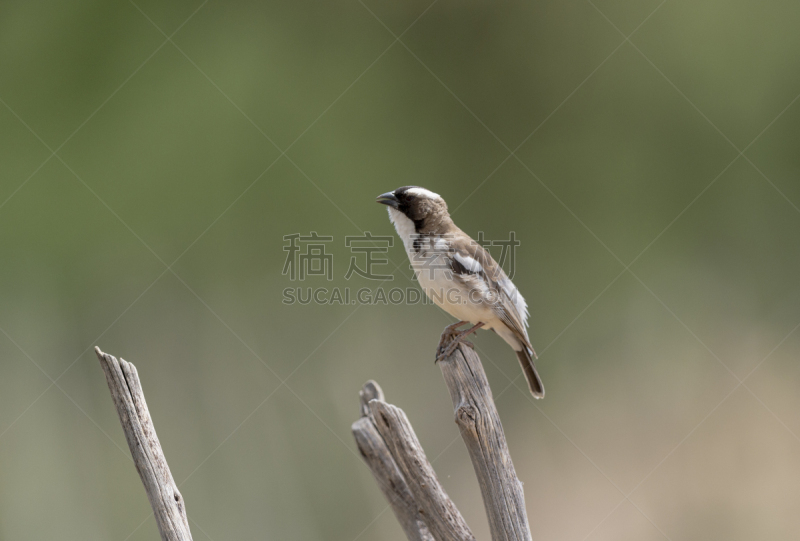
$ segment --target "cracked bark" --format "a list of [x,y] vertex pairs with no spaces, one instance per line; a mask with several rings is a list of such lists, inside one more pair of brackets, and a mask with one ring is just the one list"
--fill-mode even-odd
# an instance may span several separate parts
[[[362,417],[353,424],[353,432],[360,451],[410,540],[465,541],[474,540],[474,536],[458,510],[441,486],[405,414],[401,409],[385,402],[378,384],[369,380],[360,391]],[[471,458],[481,491],[493,541],[531,541],[531,536],[526,514],[522,484],[517,478],[489,384],[478,356],[470,347],[460,343],[452,354],[438,362],[453,403],[455,419]]]
[[183,498],[172,476],[154,427],[145,399],[135,365],[102,352],[97,346],[95,350],[103,370],[135,465],[148,497],[163,541],[192,541]]

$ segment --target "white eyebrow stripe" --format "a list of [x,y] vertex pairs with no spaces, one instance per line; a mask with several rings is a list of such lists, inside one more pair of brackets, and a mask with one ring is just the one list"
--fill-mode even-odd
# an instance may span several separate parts
[[481,264],[476,260],[470,256],[460,254],[457,251],[454,255],[455,259],[465,268],[471,273],[482,273],[484,270]]
[[406,192],[417,196],[427,197],[433,199],[441,199],[441,196],[424,188],[418,187],[413,188],[409,188]]

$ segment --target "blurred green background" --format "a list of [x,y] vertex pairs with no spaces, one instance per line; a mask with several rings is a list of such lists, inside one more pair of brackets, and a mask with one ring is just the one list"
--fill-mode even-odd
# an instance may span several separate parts
[[[400,540],[404,537],[353,444],[349,426],[358,416],[358,388],[370,377],[408,414],[441,480],[480,540],[489,535],[478,489],[433,352],[448,317],[435,306],[287,306],[282,289],[302,285],[282,275],[284,234],[333,235],[334,281],[309,277],[302,286],[377,287],[365,278],[344,279],[350,257],[345,235],[395,233],[374,196],[402,185],[419,184],[443,195],[464,231],[502,239],[514,230],[520,242],[515,281],[531,306],[531,335],[548,395],[542,402],[530,400],[512,351],[493,333],[475,339],[491,382],[527,502],[535,540],[796,539],[800,536],[800,362],[800,217],[800,33],[800,3],[789,1],[589,0],[539,2],[417,1],[279,2],[4,1],[0,8],[0,540],[145,540],[159,537],[92,346],[136,363],[166,457],[185,497],[195,539]],[[398,267],[389,286],[414,287],[400,242],[387,254]]]

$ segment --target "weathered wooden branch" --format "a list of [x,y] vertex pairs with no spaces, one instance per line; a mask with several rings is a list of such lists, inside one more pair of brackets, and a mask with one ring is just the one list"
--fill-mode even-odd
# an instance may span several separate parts
[[163,541],[192,541],[184,501],[172,476],[158,439],[145,399],[135,365],[105,353],[96,346],[95,350],[102,367],[130,449],[134,463],[142,481],[152,508]]
[[475,541],[474,537],[459,511],[441,486],[436,475],[425,454],[403,410],[380,400],[369,401],[371,416],[379,432],[403,474],[411,492],[421,510],[422,516],[434,538],[439,541]]
[[451,396],[455,412],[455,419],[470,455],[481,490],[493,541],[531,541],[531,535],[526,513],[522,484],[517,478],[498,413],[494,403],[491,390],[480,360],[474,350],[461,343],[450,356],[438,362]]
[[374,399],[384,401],[383,392],[376,382],[368,381],[359,393],[361,401],[361,418],[352,424],[352,431],[361,454],[371,471],[406,535],[410,541],[433,541],[434,539],[427,527],[415,499],[408,486],[404,477],[370,415],[369,402]]
[[390,504],[408,539],[412,541],[474,541],[474,537],[463,518],[440,484],[407,418],[402,410],[385,402],[381,388],[373,381],[368,381],[360,391],[361,413],[362,417],[351,426],[361,454]]
[[[360,392],[362,418],[353,424],[353,431],[361,453],[390,503],[409,540],[425,539],[418,527],[420,519],[426,524],[431,535],[438,541],[473,540],[473,536],[463,518],[442,488],[416,437],[410,423],[402,410],[385,402],[379,386],[370,380]],[[516,475],[488,381],[478,356],[470,347],[460,344],[450,356],[438,362],[451,396],[455,412],[455,419],[470,455],[481,490],[493,541],[532,541],[526,514],[522,485]]]

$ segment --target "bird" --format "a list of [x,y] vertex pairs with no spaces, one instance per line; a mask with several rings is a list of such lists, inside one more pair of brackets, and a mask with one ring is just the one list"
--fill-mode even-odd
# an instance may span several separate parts
[[[493,330],[514,349],[534,398],[544,398],[544,387],[535,365],[536,354],[531,344],[527,331],[528,308],[525,300],[503,270],[483,247],[455,225],[449,214],[447,204],[440,195],[419,186],[404,186],[376,197],[376,202],[387,206],[389,217],[403,243],[416,277],[425,294],[437,305],[459,321],[445,328],[437,352],[437,361],[451,354],[464,338],[481,328]],[[468,322],[472,327],[465,331],[457,330]]]

